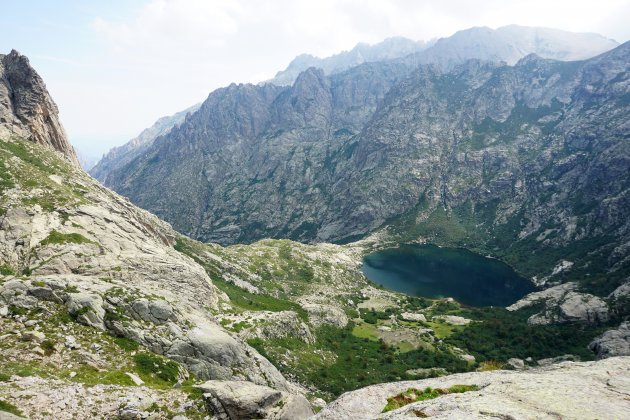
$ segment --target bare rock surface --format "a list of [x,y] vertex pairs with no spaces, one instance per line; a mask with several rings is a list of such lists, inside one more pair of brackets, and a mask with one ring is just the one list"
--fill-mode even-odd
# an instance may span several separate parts
[[598,358],[605,358],[617,356],[630,356],[630,322],[622,322],[617,329],[608,330],[589,344],[589,348],[596,353]]
[[[630,412],[630,357],[616,357],[594,362],[565,362],[547,367],[522,371],[499,371],[466,373],[425,380],[378,384],[344,394],[316,415],[315,419],[368,419],[381,418],[385,419],[427,417],[438,419],[494,419],[498,418],[513,419],[529,418],[544,419],[570,418],[574,419],[589,418],[627,418]],[[389,397],[394,396],[410,388],[447,388],[456,384],[477,385],[480,390],[441,396],[435,399],[413,403],[391,412],[381,413]]]
[[30,65],[28,58],[13,50],[9,54],[5,55],[0,54],[0,138],[12,134],[49,147],[60,152],[78,166],[78,159],[68,139],[59,119],[57,106],[50,96],[42,79]]
[[[103,187],[79,168],[64,162],[52,154],[33,144],[31,153],[44,161],[40,167],[56,168],[54,175],[61,178],[61,185],[52,197],[17,184],[2,197],[4,213],[0,220],[0,264],[23,277],[0,276],[0,306],[35,309],[43,302],[52,302],[65,306],[69,314],[83,324],[134,340],[151,350],[183,364],[200,379],[240,379],[287,390],[287,382],[275,367],[242,340],[227,333],[216,321],[211,311],[218,309],[219,299],[230,300],[213,285],[203,267],[173,248],[179,236],[169,225],[147,212],[136,208],[125,199]],[[37,169],[28,168],[29,162],[16,158],[8,161],[8,172],[18,182],[34,182],[29,176]],[[22,147],[28,146],[28,142],[6,139],[18,143]]]
[[[176,390],[157,390],[142,386],[135,387],[99,384],[91,386],[54,379],[46,379],[38,377],[21,377],[15,376],[6,382],[0,382],[0,393],[10,393],[12,401],[27,401],[18,407],[28,419],[39,420],[52,419],[65,420],[83,418],[121,418],[136,419],[145,418],[166,419],[166,414],[154,413],[156,406],[183,406],[186,402],[186,395]],[[0,419],[14,419],[4,412],[0,410]]]
[[608,321],[609,315],[609,311],[608,306],[604,300],[591,294],[578,292],[576,283],[565,283],[537,292],[531,293],[507,308],[510,312],[540,304],[544,305],[544,309],[540,312],[531,316],[527,321],[531,324],[548,324],[570,322],[583,322],[594,324]]
[[293,395],[266,387],[243,381],[209,381],[197,386],[204,392],[204,396],[216,418],[220,420],[235,420],[249,418],[279,419],[288,420],[298,420],[308,418],[314,414],[308,401],[304,397]]

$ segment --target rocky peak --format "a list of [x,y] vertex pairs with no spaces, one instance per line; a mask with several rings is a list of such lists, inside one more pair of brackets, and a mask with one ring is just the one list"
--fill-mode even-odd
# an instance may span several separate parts
[[29,139],[30,141],[50,147],[60,152],[75,164],[79,164],[75,151],[69,142],[58,116],[58,109],[47,90],[43,80],[31,66],[27,57],[14,50],[7,55],[0,55],[0,136],[14,135]]

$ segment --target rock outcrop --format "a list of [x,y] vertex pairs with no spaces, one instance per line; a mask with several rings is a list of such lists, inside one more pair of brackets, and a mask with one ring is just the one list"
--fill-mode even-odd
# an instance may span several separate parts
[[266,387],[243,381],[209,381],[197,386],[203,392],[211,411],[218,420],[257,419],[300,420],[312,417],[313,412],[309,403],[304,397],[289,394]]
[[[499,371],[458,374],[432,379],[381,384],[346,393],[337,400],[331,403],[315,416],[316,419],[385,419],[427,417],[438,419],[464,418],[468,419],[521,418],[626,418],[630,410],[630,401],[622,397],[630,392],[628,377],[630,373],[630,357],[615,357],[596,362],[577,363],[565,362],[547,367],[520,371]],[[410,388],[423,389],[427,387],[446,388],[457,384],[476,385],[480,390],[440,396],[434,399],[409,404],[394,411],[382,413],[388,399]]]
[[609,309],[607,303],[602,299],[591,294],[578,292],[576,283],[567,283],[552,287],[539,292],[530,293],[522,299],[507,308],[510,312],[538,305],[542,305],[544,310],[531,316],[528,320],[528,324],[547,324],[571,322],[583,322],[592,324],[605,323],[609,318]]
[[28,139],[33,142],[50,147],[60,152],[72,162],[78,166],[78,159],[74,150],[68,140],[64,129],[59,119],[57,106],[50,96],[42,79],[31,66],[28,59],[13,49],[8,55],[0,55],[0,138],[13,135],[19,137]]
[[[210,311],[217,310],[219,299],[228,300],[227,296],[217,290],[202,267],[173,248],[179,236],[170,226],[99,184],[78,167],[65,162],[52,151],[19,139],[0,139],[0,153],[14,187],[3,191],[0,202],[0,265],[4,271],[0,278],[0,306],[26,311],[36,310],[46,302],[52,302],[83,324],[134,340],[152,351],[178,362],[201,379],[241,379],[287,391],[288,383],[275,367],[244,342],[228,333],[216,323]],[[18,147],[26,151],[4,160],[5,154]]]
[[115,172],[126,165],[134,159],[139,156],[152,145],[156,138],[168,133],[174,127],[182,123],[188,114],[194,113],[201,105],[197,104],[170,116],[160,118],[150,127],[142,131],[139,135],[123,145],[112,149],[98,161],[98,163],[88,171],[91,175],[103,183],[107,184],[108,176],[110,172]]
[[630,356],[630,322],[627,321],[620,324],[618,328],[609,330],[604,333],[599,337],[589,344],[589,348],[596,354],[599,359],[617,356]]

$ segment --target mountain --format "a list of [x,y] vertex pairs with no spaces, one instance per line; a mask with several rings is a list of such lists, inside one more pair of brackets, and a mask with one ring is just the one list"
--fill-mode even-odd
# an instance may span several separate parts
[[285,70],[278,72],[275,77],[267,82],[283,86],[292,84],[301,72],[311,67],[321,68],[326,75],[338,73],[367,62],[395,60],[415,66],[430,63],[438,64],[448,68],[461,64],[469,59],[477,59],[515,64],[519,59],[533,52],[541,57],[567,61],[586,59],[607,51],[619,45],[617,42],[594,33],[577,33],[548,28],[509,25],[495,30],[487,27],[476,27],[460,31],[451,36],[430,42],[414,41],[401,37],[389,38],[380,43],[372,45],[361,43],[350,50],[325,58],[319,58],[306,54],[296,57]]
[[28,58],[13,50],[9,54],[5,55],[0,54],[0,135],[5,136],[13,135],[28,138],[37,143],[50,146],[64,154],[69,160],[78,165],[78,159],[74,150],[68,140],[65,132],[58,118],[58,108],[48,93],[42,79],[30,65]]
[[[392,395],[413,386],[430,386],[449,391],[427,391],[446,412],[453,411],[452,400],[461,397],[469,412],[477,413],[489,398],[473,398],[485,392],[494,397],[499,387],[522,390],[535,377],[540,392],[564,391],[553,399],[554,412],[571,416],[575,411],[575,384],[588,380],[589,395],[596,395],[609,410],[625,409],[623,373],[627,359],[613,358],[595,363],[564,363],[558,368],[538,369],[564,360],[604,358],[628,354],[627,298],[627,283],[605,298],[597,298],[568,283],[532,294],[510,308],[469,308],[447,298],[426,300],[373,287],[360,271],[364,255],[391,245],[392,236],[383,235],[346,245],[303,244],[285,240],[268,240],[227,247],[197,242],[174,231],[170,225],[99,184],[72,161],[67,144],[40,134],[56,132],[41,124],[41,112],[21,113],[20,132],[0,131],[0,418],[167,418],[171,417],[235,419],[246,418],[303,419],[344,393],[338,401],[321,411],[322,418],[340,418],[350,412],[361,417],[379,415]],[[230,146],[231,139],[244,141],[262,131],[260,123],[266,117],[284,126],[298,126],[286,138],[312,146],[311,135],[320,135],[323,120],[368,133],[363,127],[392,130],[382,119],[415,104],[412,97],[389,96],[405,66],[368,64],[332,79],[313,69],[301,75],[293,88],[232,86],[210,96],[213,101],[154,143],[180,150],[179,136],[192,134],[188,125],[194,118],[212,119],[212,126],[234,131],[231,137],[215,136],[214,151]],[[620,72],[627,54],[621,47],[605,56],[574,65],[568,76],[587,78],[586,100],[598,94],[609,104],[608,113],[625,123],[615,96],[628,85]],[[546,67],[561,69],[564,64],[528,57],[515,68],[471,62],[463,71],[470,82],[481,69],[489,76],[501,70],[500,86],[535,76],[540,84]],[[516,417],[544,412],[527,400],[513,408],[505,398],[495,410]],[[423,69],[406,80],[411,86],[424,77],[418,88],[421,94],[431,93],[422,86],[452,74]],[[42,84],[20,92],[19,97],[49,97]],[[481,369],[529,369],[524,372],[447,374]],[[327,101],[340,115],[330,121],[319,111]],[[342,147],[363,137],[343,132],[336,136]],[[549,313],[533,314],[554,299],[558,304]],[[417,403],[386,415],[422,409]],[[346,163],[368,154],[348,153]],[[234,116],[251,123],[234,126]],[[374,388],[346,393],[376,383],[384,383]],[[257,101],[256,112],[242,104]],[[417,379],[448,375],[421,383]],[[467,89],[484,89],[475,81]],[[510,102],[494,94],[499,105]],[[357,109],[350,105],[358,101],[365,106]],[[367,403],[355,408],[357,398]],[[412,88],[405,95],[419,95]]]
[[103,183],[107,183],[108,174],[118,170],[125,165],[140,155],[152,145],[156,138],[169,132],[175,126],[181,124],[189,113],[193,113],[200,107],[200,103],[172,115],[160,118],[150,127],[144,130],[137,136],[122,146],[113,148],[99,160],[86,169],[94,177]]
[[409,55],[424,50],[432,44],[421,41],[415,41],[402,37],[392,37],[373,45],[362,43],[357,44],[354,48],[349,51],[345,51],[325,58],[320,58],[307,54],[303,54],[295,58],[288,66],[285,70],[278,72],[274,78],[266,82],[275,84],[281,86],[292,85],[300,73],[309,68],[314,67],[322,69],[326,75],[339,73],[361,64],[371,62],[391,60]]
[[[315,68],[302,73],[292,87],[235,85],[213,92],[197,113],[157,142],[142,156],[111,176],[109,186],[172,223],[177,230],[203,241],[226,243],[247,242],[270,236],[305,241],[348,241],[385,227],[402,241],[422,239],[472,248],[500,256],[528,277],[547,278],[561,261],[585,260],[562,275],[568,278],[606,282],[610,292],[628,270],[627,178],[628,52],[628,43],[587,61],[561,62],[528,55],[513,66],[472,59],[450,70],[434,65],[423,65],[409,75],[409,66],[389,62],[369,63],[329,77]],[[536,264],[530,264],[524,256],[534,252]]]
[[[390,38],[376,45],[359,44],[351,50],[322,59],[307,55],[298,56],[285,70],[278,73],[276,77],[267,83],[284,86],[293,84],[300,73],[311,67],[319,68],[327,75],[337,74],[364,63],[382,63],[390,61],[399,68],[398,72],[402,75],[405,71],[409,72],[420,64],[431,63],[450,68],[472,58],[494,61],[504,61],[513,64],[519,59],[531,53],[535,53],[543,57],[564,60],[588,58],[617,46],[616,42],[595,34],[582,34],[543,28],[532,28],[513,25],[494,30],[487,28],[474,28],[458,32],[450,37],[427,43],[413,41],[400,37]],[[142,154],[149,148],[156,137],[168,133],[172,127],[183,122],[186,113],[197,111],[198,105],[173,116],[161,119],[135,139],[120,147],[112,149],[89,173],[109,186],[114,187],[114,182],[109,179],[109,173],[121,173],[123,167]],[[353,112],[370,113],[372,108],[361,109],[362,103],[354,105]],[[352,124],[353,114],[348,114],[344,119]],[[363,74],[364,78],[371,77]]]
[[586,59],[602,53],[618,46],[617,42],[597,34],[589,33],[577,33],[548,28],[528,27],[512,25],[495,29],[484,27],[476,27],[460,31],[449,37],[440,39],[427,49],[399,59],[401,61],[415,66],[419,64],[437,64],[447,70],[461,64],[470,59],[477,59],[496,62],[505,62],[512,65],[526,55],[535,54],[543,58],[570,61]]

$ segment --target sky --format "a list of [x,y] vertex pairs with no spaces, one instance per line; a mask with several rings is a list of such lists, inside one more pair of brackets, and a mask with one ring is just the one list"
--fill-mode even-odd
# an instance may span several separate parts
[[134,137],[160,117],[172,114],[204,100],[212,90],[233,83],[259,82],[271,78],[297,55],[307,53],[322,57],[350,49],[359,42],[376,43],[390,36],[402,36],[417,40],[428,40],[452,35],[456,31],[476,26],[498,27],[510,24],[549,27],[578,32],[595,32],[620,42],[630,40],[630,0],[509,0],[173,0],[0,0],[0,54],[15,49],[29,57],[31,63],[43,78],[60,111],[60,117],[71,141],[83,156],[96,157]]

